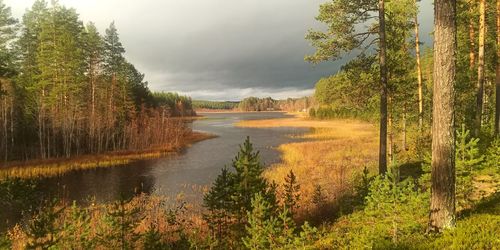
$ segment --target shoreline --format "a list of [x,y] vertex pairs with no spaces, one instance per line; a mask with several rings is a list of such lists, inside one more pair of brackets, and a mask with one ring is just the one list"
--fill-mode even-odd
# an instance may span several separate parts
[[201,141],[216,138],[216,135],[196,131],[194,131],[187,136],[182,144],[175,146],[171,145],[151,148],[143,150],[131,151],[118,151],[93,155],[85,155],[68,158],[57,158],[41,160],[17,161],[0,165],[0,181],[9,178],[19,178],[23,179],[55,177],[73,171],[110,167],[114,167],[129,164],[139,160],[153,159],[160,158],[169,154],[176,153],[185,148],[189,147],[193,144]]
[[203,114],[222,113],[289,113],[286,111],[278,111],[280,110],[274,111],[247,111],[229,110],[212,110],[214,111],[203,110],[195,111],[197,110],[194,111],[198,114]]

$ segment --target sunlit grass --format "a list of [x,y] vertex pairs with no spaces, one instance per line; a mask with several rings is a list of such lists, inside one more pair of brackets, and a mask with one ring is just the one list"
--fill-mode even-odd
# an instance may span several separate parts
[[51,177],[65,174],[72,171],[111,167],[116,166],[125,165],[137,160],[158,158],[166,155],[170,153],[174,153],[180,149],[196,142],[214,137],[214,135],[196,132],[194,132],[184,138],[183,142],[178,145],[164,145],[146,150],[138,151],[126,151],[114,152],[106,154],[82,156],[68,159],[53,159],[45,160],[10,163],[8,165],[0,167],[0,179],[11,178],[17,177],[22,178]]
[[303,127],[312,128],[311,132],[305,134],[300,137],[310,140],[303,142],[284,144],[278,147],[282,154],[282,163],[272,165],[265,171],[264,176],[269,180],[281,184],[288,173],[293,170],[301,187],[301,196],[300,203],[302,214],[313,208],[312,197],[315,187],[319,184],[324,191],[328,203],[335,204],[343,195],[352,190],[352,181],[355,175],[360,173],[364,167],[375,167],[378,157],[378,137],[377,128],[369,123],[353,120],[342,120],[322,121],[312,120],[302,117],[262,120],[241,121],[237,125],[243,127],[255,127],[259,128],[274,127]]

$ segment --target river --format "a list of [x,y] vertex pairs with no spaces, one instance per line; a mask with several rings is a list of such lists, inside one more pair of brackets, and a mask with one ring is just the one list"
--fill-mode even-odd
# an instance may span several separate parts
[[[280,162],[280,154],[277,148],[280,144],[299,141],[298,135],[309,131],[302,128],[247,128],[235,127],[235,123],[241,120],[278,118],[288,117],[285,113],[277,112],[261,112],[259,113],[205,113],[203,119],[195,120],[192,124],[193,130],[204,132],[217,135],[217,137],[196,143],[178,153],[174,153],[158,159],[137,161],[130,164],[120,166],[71,172],[61,176],[41,179],[37,181],[35,196],[46,200],[55,198],[85,204],[92,200],[99,202],[113,201],[122,197],[128,198],[140,192],[174,197],[182,193],[186,200],[192,202],[200,202],[202,195],[201,189],[211,184],[224,166],[229,165],[239,149],[238,145],[242,143],[248,135],[256,150],[260,151],[261,160],[264,165]],[[0,216],[0,220],[9,221],[6,225],[17,221],[21,218],[22,206],[13,206],[5,208]]]

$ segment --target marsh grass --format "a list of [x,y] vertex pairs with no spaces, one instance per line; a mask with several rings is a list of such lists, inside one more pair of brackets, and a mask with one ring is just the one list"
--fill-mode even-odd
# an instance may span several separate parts
[[23,162],[13,162],[0,166],[0,179],[13,178],[25,178],[48,177],[62,175],[70,171],[92,169],[116,166],[125,165],[137,160],[158,158],[175,152],[196,142],[216,137],[214,135],[197,132],[193,132],[189,134],[179,143],[159,146],[147,150],[137,151],[122,151],[96,155],[89,155],[66,159],[57,158],[55,159],[29,161]]
[[[304,117],[297,116],[292,118],[261,120],[240,121],[237,125],[243,127],[267,128],[274,127],[302,127],[311,128],[310,132],[300,136],[308,141],[303,142],[284,144],[277,149],[282,153],[281,163],[272,165],[263,174],[269,180],[281,184],[291,169],[294,173],[300,185],[301,198],[297,215],[300,219],[309,219],[326,210],[338,212],[346,197],[353,195],[355,179],[365,166],[374,171],[378,157],[378,139],[377,128],[369,123],[353,120],[343,120],[323,121],[311,120]],[[319,184],[326,198],[323,205],[313,204],[313,193]]]

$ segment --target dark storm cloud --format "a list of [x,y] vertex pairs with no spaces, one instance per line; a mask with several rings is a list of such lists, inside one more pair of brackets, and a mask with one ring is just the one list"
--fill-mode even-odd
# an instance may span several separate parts
[[[312,27],[319,27],[314,18],[317,14],[319,4],[325,0],[151,0],[147,1],[99,0],[60,0],[62,4],[76,8],[84,21],[94,21],[103,32],[110,21],[115,20],[123,43],[127,50],[126,57],[145,73],[151,89],[156,90],[177,91],[192,95],[196,98],[213,99],[238,99],[244,96],[253,95],[280,97],[309,94],[315,83],[320,78],[337,72],[344,61],[322,64],[314,66],[303,61],[304,55],[314,52],[304,37],[307,30]],[[430,32],[432,21],[432,6],[428,1],[424,1],[421,16],[424,36]],[[31,5],[32,0],[11,0],[6,2],[19,14],[27,7]]]

